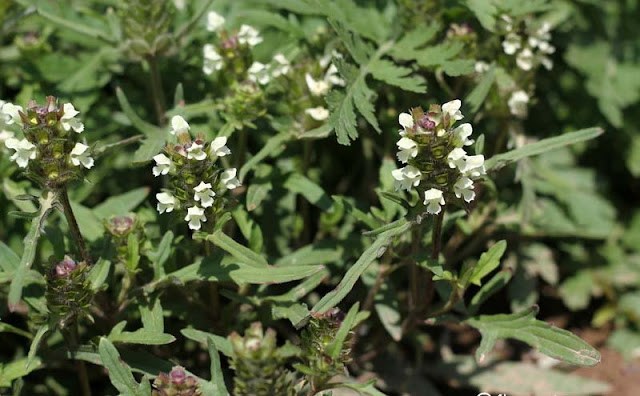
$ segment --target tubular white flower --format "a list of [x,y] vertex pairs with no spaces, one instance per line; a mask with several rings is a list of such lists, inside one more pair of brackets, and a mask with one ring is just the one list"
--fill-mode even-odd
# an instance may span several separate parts
[[203,48],[203,56],[204,60],[203,65],[203,72],[208,75],[212,74],[215,71],[221,70],[224,63],[222,58],[220,54],[216,51],[216,47],[211,44],[205,44]]
[[457,147],[468,146],[473,144],[474,140],[469,138],[473,131],[472,125],[468,123],[465,123],[460,125],[453,130],[454,139],[454,145]]
[[341,78],[338,75],[338,71],[337,67],[333,64],[331,64],[327,70],[324,79],[325,83],[326,82],[330,85],[336,85],[343,86],[345,85],[345,81]]
[[225,156],[231,154],[230,149],[226,145],[227,141],[227,137],[221,136],[214,139],[211,143],[209,148],[209,152],[211,159],[215,161],[219,157]]
[[29,160],[36,158],[36,147],[26,139],[19,140],[15,138],[9,138],[4,142],[6,147],[10,149],[15,150],[15,152],[10,158],[11,161],[15,161],[19,167],[26,168],[28,164]]
[[173,2],[175,6],[178,10],[183,11],[185,7],[185,0],[173,0]]
[[306,83],[311,94],[315,96],[319,96],[323,95],[329,91],[330,87],[329,83],[323,80],[315,80],[309,73],[305,73],[305,79]]
[[212,206],[214,201],[215,192],[211,191],[212,185],[209,183],[202,182],[194,188],[195,193],[194,194],[194,200],[201,202],[202,207],[206,208]]
[[22,123],[19,113],[23,111],[22,107],[9,102],[5,102],[1,107],[0,111],[4,117],[4,122],[7,126],[16,123],[21,125]]
[[256,61],[252,63],[252,64],[248,70],[248,78],[252,81],[259,84],[264,85],[270,81],[270,77],[267,68],[265,64]]
[[242,185],[238,178],[237,180],[236,174],[237,176],[237,169],[235,168],[231,168],[226,170],[221,174],[221,180],[225,187],[230,190],[238,187]]
[[461,101],[459,99],[455,99],[455,100],[445,103],[442,106],[442,112],[448,114],[452,119],[457,120],[455,121],[460,120],[464,118],[460,110],[461,105]]
[[84,125],[79,119],[75,118],[79,113],[70,102],[63,105],[63,114],[60,121],[62,126],[65,131],[72,129],[77,133],[80,133],[84,131]]
[[207,31],[213,32],[217,31],[223,26],[225,22],[225,18],[223,17],[219,14],[213,11],[210,11],[207,16],[207,25],[206,27]]
[[410,164],[402,168],[396,169],[391,172],[394,179],[394,186],[396,190],[405,189],[403,190],[409,191],[413,187],[419,186],[421,179],[421,174],[420,170]]
[[458,168],[462,172],[466,168],[466,164],[465,159],[467,158],[467,154],[465,150],[461,148],[455,148],[448,154],[447,158],[450,168]]
[[516,57],[516,62],[517,66],[521,68],[523,70],[528,71],[532,69],[533,65],[533,55],[532,51],[528,48],[525,48],[521,51],[520,51]]
[[525,91],[519,90],[520,91],[513,92],[509,100],[508,99],[508,104],[511,114],[517,117],[524,118],[527,114],[527,105],[529,101],[529,97]]
[[204,214],[204,209],[197,206],[195,206],[188,208],[187,213],[184,220],[188,222],[190,229],[195,230],[200,230],[202,222],[206,222],[207,220]]
[[156,194],[156,198],[158,201],[157,210],[160,214],[172,212],[176,206],[177,201],[175,197],[169,193],[164,192]]
[[247,44],[252,47],[258,44],[263,41],[262,37],[260,36],[258,31],[254,28],[248,25],[243,24],[240,28],[238,35],[238,42],[241,44]]
[[94,166],[94,159],[90,157],[89,152],[87,151],[89,147],[81,143],[76,143],[70,154],[70,159],[71,163],[75,166],[81,165],[88,169]]
[[192,142],[190,147],[186,149],[187,153],[187,158],[190,159],[195,159],[199,161],[206,159],[207,155],[205,151],[203,150],[204,146],[203,144],[199,144],[195,142]]
[[173,135],[179,134],[186,133],[190,130],[190,126],[182,116],[177,115],[172,117],[171,122],[172,130],[169,132]]
[[553,61],[548,57],[545,56],[541,58],[541,64],[548,70],[552,70],[553,66]]
[[157,165],[152,168],[152,172],[155,177],[168,174],[172,166],[172,161],[168,157],[161,153],[153,157]]
[[410,158],[415,158],[418,154],[418,146],[416,142],[408,138],[404,137],[397,142],[398,150],[397,157],[399,161],[403,163],[407,163]]
[[402,126],[404,130],[408,129],[412,129],[414,126],[414,121],[412,116],[408,113],[401,113],[398,118],[398,123]]
[[480,155],[467,156],[465,159],[465,166],[461,171],[465,176],[469,176],[475,178],[487,173],[484,164],[484,156],[480,154]]
[[318,121],[322,121],[327,119],[330,115],[329,110],[325,108],[320,106],[319,107],[311,108],[306,109],[305,112],[307,114],[312,118]]
[[15,134],[13,132],[6,130],[0,130],[0,146],[4,146],[6,140],[13,138],[14,138]]
[[454,185],[454,192],[457,198],[462,198],[467,202],[471,202],[475,197],[475,192],[473,188],[474,187],[473,182],[471,179],[463,175]]
[[485,73],[485,72],[489,71],[490,68],[489,64],[483,61],[477,61],[474,66],[474,71],[479,74]]
[[272,73],[274,77],[279,77],[279,76],[287,74],[290,70],[290,63],[283,54],[279,53],[274,56],[274,61],[276,62],[276,66],[274,68]]
[[445,204],[445,202],[442,191],[434,188],[425,191],[423,204],[427,206],[427,212],[434,215],[440,213],[442,208],[441,206]]
[[505,39],[502,43],[503,49],[506,54],[511,55],[515,54],[517,50],[521,48],[521,39],[519,35],[515,33],[509,33]]

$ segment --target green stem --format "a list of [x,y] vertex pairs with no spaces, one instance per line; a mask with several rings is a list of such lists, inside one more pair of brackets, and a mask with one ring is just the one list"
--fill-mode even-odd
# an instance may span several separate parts
[[159,71],[158,62],[155,55],[151,55],[146,58],[150,69],[150,82],[154,106],[156,111],[157,120],[158,126],[164,126],[166,122],[165,117],[166,108],[165,103],[165,98]]
[[[82,391],[82,396],[91,396],[91,389],[87,371],[84,361],[76,359],[76,366],[78,373],[78,377]],[[75,353],[79,344],[79,337],[78,324],[76,320],[74,322],[69,330],[68,335],[68,339],[67,341],[71,350]]]
[[[431,259],[437,262],[439,258],[441,246],[441,237],[443,224],[443,220],[445,211],[445,207],[443,207],[441,211],[437,216],[432,233],[432,244]],[[424,302],[424,312],[428,311],[433,299],[435,292],[435,286],[431,275],[427,276],[426,290],[426,294]]]
[[[221,315],[221,307],[219,295],[219,289],[217,281],[209,281],[209,287],[210,301],[213,319],[217,323]],[[211,256],[211,243],[208,241],[204,241],[205,256]]]
[[86,246],[86,244],[80,230],[69,200],[66,186],[59,191],[59,201],[63,207],[63,211],[73,238],[77,249],[84,262],[88,265],[91,265],[91,261]]

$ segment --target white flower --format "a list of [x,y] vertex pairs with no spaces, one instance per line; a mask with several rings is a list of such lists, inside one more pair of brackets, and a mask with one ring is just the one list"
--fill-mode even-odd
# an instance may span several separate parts
[[330,114],[328,110],[328,109],[325,108],[320,106],[319,107],[311,108],[306,109],[305,112],[307,114],[312,118],[318,121],[322,121],[328,118]]
[[283,54],[279,53],[274,56],[274,61],[276,62],[276,66],[274,68],[272,73],[274,77],[279,77],[279,76],[287,74],[290,70],[290,63]]
[[533,55],[532,51],[528,48],[525,48],[521,51],[520,51],[516,57],[516,62],[517,66],[521,68],[523,70],[527,71],[531,70],[531,69],[533,65]]
[[524,118],[527,114],[527,105],[529,101],[529,97],[525,91],[519,90],[520,91],[513,92],[509,100],[508,99],[508,104],[511,114],[517,117]]
[[551,70],[553,67],[553,62],[549,57],[543,56],[541,59],[541,63],[547,70]]
[[226,170],[221,174],[221,180],[227,189],[234,189],[242,185],[238,178],[237,180],[236,174],[237,176],[237,169],[235,168],[231,168]]
[[206,222],[207,220],[204,214],[204,209],[197,206],[194,206],[187,209],[187,214],[183,220],[188,221],[189,228],[193,230],[200,230],[202,222]]
[[416,167],[409,165],[402,168],[396,169],[391,172],[394,179],[394,186],[396,190],[403,189],[409,191],[413,187],[419,186],[421,179],[421,173]]
[[171,122],[172,130],[169,132],[173,135],[185,133],[186,133],[190,130],[190,126],[189,125],[182,116],[177,115],[172,117]]
[[185,0],[173,0],[173,2],[176,8],[181,11],[184,10],[185,6]]
[[172,212],[176,206],[176,198],[169,193],[163,192],[156,194],[156,199],[158,200],[157,209],[160,214]]
[[21,106],[15,105],[9,102],[5,102],[7,103],[2,104],[1,110],[0,110],[4,117],[4,124],[9,125],[16,123],[21,124],[21,119],[19,113],[24,110]]
[[418,154],[418,146],[416,142],[408,138],[404,137],[397,142],[398,150],[397,157],[399,161],[403,163],[407,163],[410,158],[415,158]]
[[211,44],[206,44],[203,48],[203,54],[204,58],[203,67],[203,72],[208,75],[212,74],[214,71],[221,70],[224,63],[222,58],[216,50],[215,46]]
[[207,155],[205,151],[203,150],[204,146],[203,144],[199,144],[195,140],[188,149],[187,147],[187,158],[190,159],[195,159],[199,161],[206,159]]
[[445,204],[445,202],[442,191],[434,188],[425,191],[425,194],[423,204],[427,206],[427,212],[431,214],[437,214],[441,212],[441,206]]
[[311,94],[315,96],[319,96],[323,95],[329,91],[330,87],[329,82],[322,80],[315,80],[309,73],[305,73],[305,80]]
[[89,152],[86,151],[89,147],[81,143],[76,143],[70,154],[70,158],[71,162],[74,166],[79,166],[81,163],[85,168],[90,169],[94,164],[94,159],[90,157]]
[[467,156],[465,159],[465,167],[461,171],[465,176],[469,176],[475,178],[480,176],[486,173],[486,170],[484,164],[484,156],[480,154],[480,155]]
[[0,146],[4,146],[5,141],[11,138],[14,138],[15,134],[13,132],[6,130],[0,130]]
[[80,133],[84,131],[84,125],[80,120],[75,118],[79,113],[70,102],[63,105],[63,114],[60,121],[62,126],[65,131],[72,129],[77,133]]
[[267,68],[265,64],[256,61],[252,63],[252,64],[248,70],[248,78],[252,81],[259,84],[264,85],[270,81],[270,77]]
[[511,55],[515,54],[517,50],[521,48],[521,39],[519,35],[515,33],[508,33],[505,39],[502,43],[503,49],[506,54]]
[[398,118],[398,123],[402,126],[404,130],[408,129],[412,129],[414,126],[414,121],[412,116],[408,113],[401,113]]
[[467,158],[467,154],[465,150],[461,148],[455,148],[448,154],[447,158],[450,168],[458,168],[461,172],[465,169],[466,165],[465,159]]
[[15,161],[19,167],[26,168],[30,159],[36,159],[36,147],[26,139],[19,140],[15,138],[8,138],[4,143],[7,148],[17,151],[10,157],[10,161]]
[[442,112],[447,114],[456,121],[461,119],[464,118],[460,110],[461,105],[461,101],[458,99],[453,100],[442,105]]
[[168,174],[172,166],[172,162],[168,157],[163,154],[158,154],[153,157],[157,165],[152,168],[152,172],[155,177]]
[[195,193],[194,196],[195,201],[200,201],[203,208],[212,206],[214,201],[213,197],[217,194],[211,190],[212,184],[208,183],[201,182],[199,185],[194,188]]
[[473,131],[472,125],[468,123],[465,123],[460,125],[453,130],[454,139],[454,143],[457,147],[468,146],[474,143],[475,140],[469,139]]
[[221,136],[214,139],[211,143],[209,148],[209,152],[211,157],[214,161],[219,157],[225,156],[231,154],[230,149],[226,145],[227,141],[227,137]]
[[474,66],[474,69],[476,73],[481,74],[487,72],[490,68],[489,64],[483,61],[477,61]]
[[238,42],[241,44],[247,44],[252,47],[258,44],[264,40],[260,37],[259,32],[254,28],[248,25],[243,24],[240,28],[238,35]]
[[324,81],[331,85],[338,85],[343,86],[345,85],[345,81],[341,78],[338,75],[338,71],[337,67],[333,64],[331,64],[327,70],[324,79]]
[[511,18],[511,17],[506,14],[502,14],[500,17],[505,23],[505,28],[507,31],[511,31],[513,28],[513,22]]
[[225,22],[225,18],[223,17],[219,14],[213,11],[210,11],[207,16],[207,24],[206,29],[211,32],[214,32],[218,30],[223,26]]
[[469,178],[463,175],[454,185],[454,192],[457,198],[462,198],[467,202],[471,202],[475,197],[475,192],[473,189],[473,181]]

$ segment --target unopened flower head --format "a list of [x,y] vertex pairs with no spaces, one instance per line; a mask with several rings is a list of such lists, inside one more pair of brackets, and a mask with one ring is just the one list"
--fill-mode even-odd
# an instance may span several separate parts
[[174,116],[171,121],[172,128],[171,133],[177,135],[179,142],[168,144],[162,152],[153,157],[155,164],[151,170],[155,177],[165,176],[169,178],[168,188],[156,195],[158,213],[178,211],[191,230],[199,230],[207,224],[214,224],[216,217],[222,213],[227,200],[225,196],[228,191],[241,185],[235,168],[227,169],[223,168],[219,158],[229,156],[232,152],[227,145],[228,141],[227,136],[219,136],[208,142],[203,133],[195,133],[195,138],[191,136],[192,128],[182,116]]
[[480,155],[469,155],[464,147],[471,145],[473,141],[470,137],[474,131],[470,123],[455,125],[465,117],[461,112],[462,102],[456,99],[440,105],[431,105],[427,112],[420,108],[414,108],[409,112],[400,114],[398,120],[400,125],[397,158],[405,166],[391,171],[396,190],[417,191],[423,198],[426,213],[439,214],[446,203],[456,199],[471,202],[475,197],[473,180],[485,174],[484,157]]

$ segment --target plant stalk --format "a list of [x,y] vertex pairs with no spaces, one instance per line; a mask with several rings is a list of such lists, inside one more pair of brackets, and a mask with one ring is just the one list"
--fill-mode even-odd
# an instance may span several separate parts
[[166,124],[165,115],[166,109],[164,92],[160,76],[157,58],[155,55],[151,55],[146,58],[150,69],[150,83],[153,101],[156,112],[157,122],[159,126],[163,126]]
[[[88,375],[85,363],[81,360],[75,359],[76,366],[78,373],[78,377],[82,391],[82,396],[91,396],[91,389]],[[78,347],[79,343],[79,337],[78,324],[76,320],[74,322],[69,330],[68,335],[68,343],[71,350],[75,353]]]
[[91,265],[91,260],[87,250],[85,241],[81,233],[69,200],[67,190],[65,185],[58,193],[59,201],[63,207],[63,211],[76,246],[79,253],[83,260],[87,265]]

